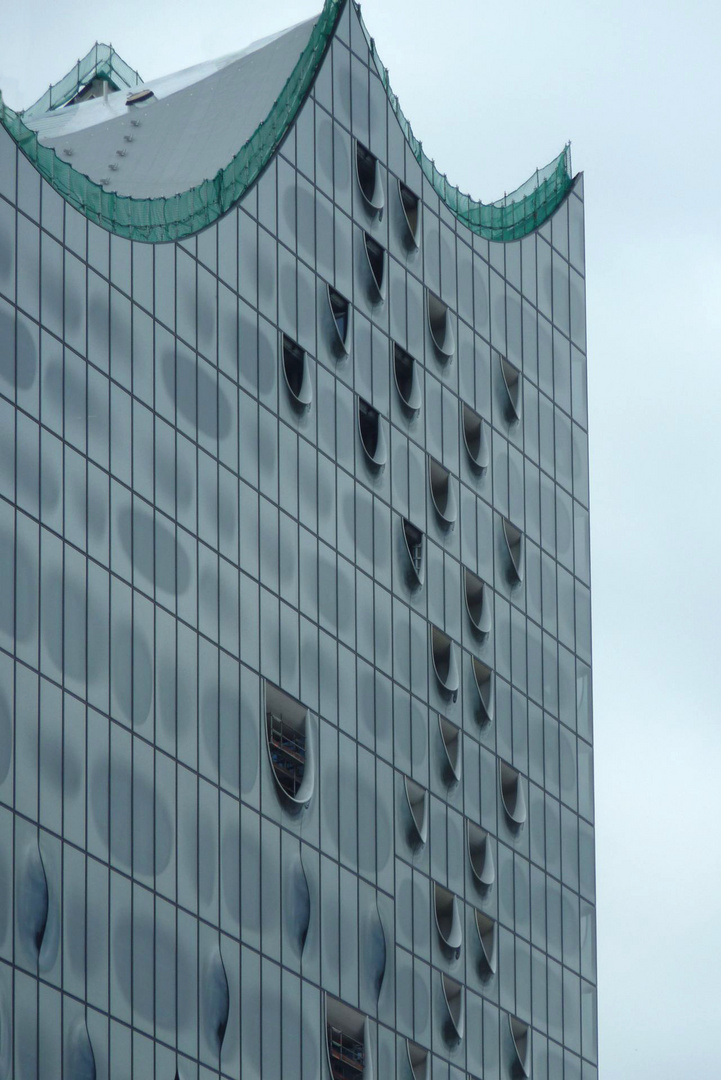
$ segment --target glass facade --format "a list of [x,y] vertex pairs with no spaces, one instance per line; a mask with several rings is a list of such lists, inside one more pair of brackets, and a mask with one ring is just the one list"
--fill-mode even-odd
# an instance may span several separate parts
[[237,206],[199,234],[177,243],[140,243],[104,231],[62,200],[0,127],[0,1001],[0,1079],[346,1078],[595,1080],[597,1059],[583,188],[581,176],[549,220],[521,240],[496,244],[471,233],[437,197],[399,126],[356,11],[347,5],[302,110],[269,166]]

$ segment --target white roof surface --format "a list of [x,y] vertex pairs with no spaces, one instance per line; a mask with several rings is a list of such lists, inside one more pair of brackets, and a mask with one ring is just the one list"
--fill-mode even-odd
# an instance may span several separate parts
[[269,113],[307,43],[316,17],[251,45],[241,51],[135,87],[134,94],[146,86],[154,96],[137,105],[126,105],[127,90],[109,93],[107,98],[98,98],[52,111],[27,121],[44,145],[51,147],[74,168],[104,186],[106,190],[138,198],[170,196],[200,184],[228,164]]

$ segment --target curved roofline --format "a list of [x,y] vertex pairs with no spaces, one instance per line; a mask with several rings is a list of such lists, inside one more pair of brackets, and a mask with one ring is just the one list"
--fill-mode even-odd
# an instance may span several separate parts
[[[312,86],[334,34],[347,0],[325,0],[324,8],[312,30],[308,42],[267,117],[227,165],[211,179],[174,196],[141,199],[111,193],[61,159],[53,149],[41,144],[36,133],[24,123],[23,116],[5,105],[0,92],[0,122],[35,168],[75,209],[106,230],[130,239],[145,242],[177,241],[202,230],[226,213],[251,188],[280,146]],[[437,169],[414,134],[390,86],[388,72],[378,58],[374,42],[363,23],[358,5],[353,0],[363,31],[392,108],[427,181],[448,208],[472,233],[492,241],[509,241],[525,236],[543,224],[559,206],[572,185],[569,144],[545,169],[537,170],[525,184],[495,203],[483,203],[464,194]],[[72,70],[61,83],[68,82],[79,68]]]

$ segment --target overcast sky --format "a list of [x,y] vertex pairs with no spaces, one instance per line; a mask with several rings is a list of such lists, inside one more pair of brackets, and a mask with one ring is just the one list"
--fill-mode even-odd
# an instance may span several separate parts
[[[586,174],[588,318],[597,828],[600,1056],[601,1080],[666,1080],[719,1074],[721,1055],[721,709],[719,702],[721,581],[719,569],[721,438],[721,4],[712,0],[547,0],[491,5],[472,0],[366,0],[362,12],[414,131],[449,178],[484,201],[511,190],[572,140],[573,166]],[[202,4],[67,0],[62,4],[26,0],[4,7],[0,51],[0,87],[12,107],[27,106],[97,40],[110,42],[147,79],[223,54],[317,12],[322,0],[274,0],[273,4],[203,0]]]

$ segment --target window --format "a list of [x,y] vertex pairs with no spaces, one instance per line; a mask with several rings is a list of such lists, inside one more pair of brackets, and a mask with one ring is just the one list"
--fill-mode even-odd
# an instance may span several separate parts
[[485,583],[469,570],[465,569],[464,577],[466,610],[474,630],[479,639],[484,641],[488,638],[492,623],[491,597]]
[[427,841],[428,821],[428,803],[426,789],[408,777],[404,777],[404,782],[407,806],[409,813],[407,818],[409,827],[406,832],[408,841],[412,848],[417,848],[424,845]]
[[507,404],[505,412],[507,421],[512,424],[520,421],[521,411],[521,382],[519,370],[515,367],[502,355],[498,353],[500,366],[507,398]]
[[503,518],[503,529],[507,554],[507,574],[510,585],[515,585],[523,582],[524,538],[522,532],[508,520]]
[[439,463],[435,459],[429,458],[429,481],[431,497],[439,522],[444,529],[451,529],[456,521],[457,513],[457,506],[454,486],[449,472]]
[[284,805],[291,811],[298,812],[308,805],[314,792],[315,772],[314,766],[315,758],[311,730],[308,717],[308,710],[301,704],[266,682],[265,691],[266,738],[270,763],[278,792]]
[[464,990],[462,985],[449,977],[445,973],[441,973],[443,994],[446,1006],[446,1021],[444,1025],[444,1035],[449,1045],[456,1045],[463,1039],[464,1031]]
[[450,959],[459,959],[463,940],[463,929],[456,896],[451,892],[438,884],[434,882],[434,910],[436,926],[443,952]]
[[385,299],[385,266],[386,252],[368,233],[364,233],[364,245],[369,274],[369,283],[368,294],[371,302],[376,303]]
[[364,146],[360,142],[356,142],[356,173],[359,187],[365,207],[370,214],[381,216],[384,208],[385,202],[383,187],[378,162],[375,156]]
[[424,536],[423,532],[406,519],[402,518],[402,531],[405,550],[407,557],[407,565],[406,580],[409,588],[414,589],[423,585],[424,577]]
[[468,456],[474,471],[481,475],[486,472],[490,458],[488,439],[485,433],[482,418],[464,403],[462,413],[463,437]]
[[327,288],[329,306],[331,314],[333,332],[331,338],[331,347],[336,356],[340,358],[348,355],[348,341],[350,320],[349,307],[349,301],[329,284]]
[[517,1018],[509,1014],[509,1024],[511,1048],[511,1075],[518,1080],[522,1077],[530,1077],[530,1035],[528,1025]]
[[495,974],[497,967],[496,925],[494,920],[476,908],[475,915],[475,921],[479,945],[479,973],[484,981],[490,978]]
[[432,341],[439,359],[445,364],[452,357],[455,351],[455,341],[449,312],[445,304],[428,290],[427,295],[427,310],[428,322]]
[[495,880],[495,867],[492,849],[487,833],[472,821],[467,820],[467,841],[469,860],[475,881],[482,891],[487,891],[493,884]]
[[294,408],[301,413],[308,410],[312,402],[312,386],[308,368],[308,363],[304,350],[287,336],[282,334],[282,355],[283,371],[287,388]]
[[402,219],[404,226],[401,233],[404,244],[408,250],[414,250],[418,248],[419,227],[420,215],[419,211],[420,203],[419,197],[399,179],[398,184],[399,200],[402,212]]
[[507,821],[513,831],[519,831],[526,820],[527,814],[526,803],[523,783],[519,773],[509,765],[502,761],[499,764],[499,783],[502,803]]
[[378,472],[382,470],[387,460],[387,452],[385,435],[378,411],[364,399],[358,398],[358,425],[361,441],[368,463],[372,470]]
[[431,650],[433,666],[437,681],[444,696],[455,701],[457,697],[459,686],[459,677],[454,645],[450,638],[437,628],[431,626]]
[[473,656],[472,665],[474,679],[478,693],[479,703],[478,719],[482,727],[493,720],[494,703],[494,693],[493,672],[490,667],[477,658]]
[[443,753],[442,775],[444,780],[449,787],[460,782],[461,774],[461,745],[458,728],[443,716],[439,715],[439,728]]
[[333,1080],[359,1080],[363,1077],[372,1077],[372,1062],[368,1047],[367,1021],[365,1016],[336,999],[326,996],[326,1024],[328,1063]]
[[415,418],[420,411],[422,399],[416,371],[416,364],[413,358],[398,345],[394,343],[394,375],[396,388],[404,411],[410,419]]

